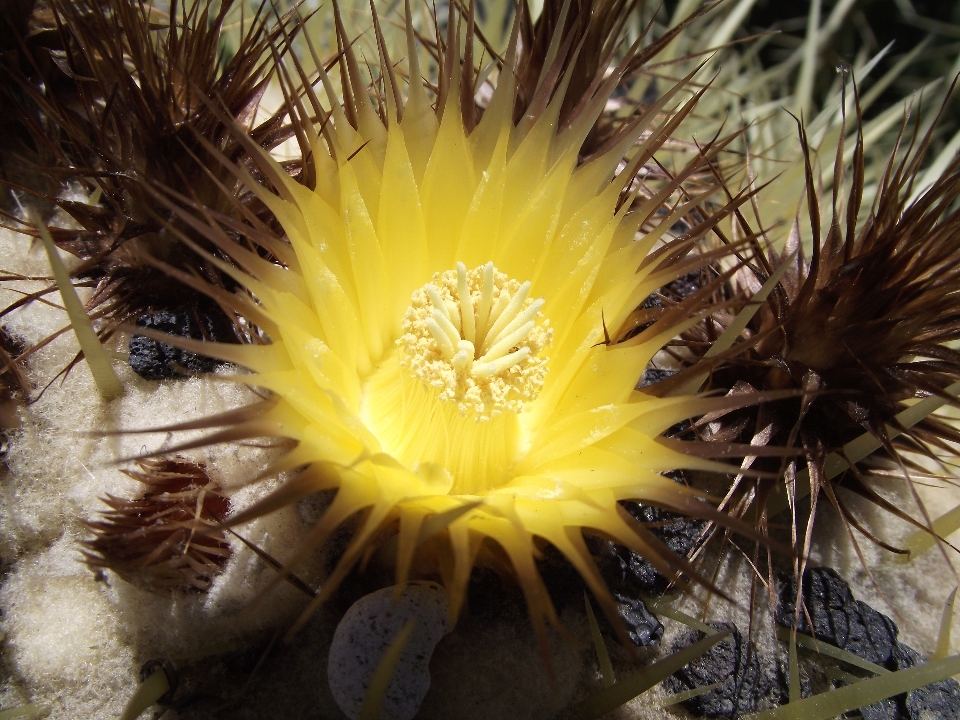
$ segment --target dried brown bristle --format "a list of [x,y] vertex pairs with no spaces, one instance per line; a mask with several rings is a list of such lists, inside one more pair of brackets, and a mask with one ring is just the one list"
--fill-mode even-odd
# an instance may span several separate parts
[[[216,212],[235,213],[233,196],[242,192],[235,178],[223,170],[221,156],[242,165],[245,154],[224,114],[249,128],[273,69],[270,49],[282,34],[278,26],[267,27],[266,11],[251,18],[235,52],[229,59],[221,55],[227,17],[235,3],[229,0],[214,8],[198,0],[182,6],[172,3],[168,17],[139,0],[51,0],[50,11],[59,48],[52,51],[55,67],[42,66],[25,47],[17,59],[6,58],[2,66],[16,81],[16,88],[5,91],[31,137],[17,157],[37,183],[16,190],[28,202],[47,201],[67,212],[81,229],[50,228],[59,247],[86,261],[75,274],[97,284],[87,308],[108,320],[102,333],[149,310],[175,308],[190,296],[182,285],[154,267],[156,260],[201,275],[216,286],[230,285],[222,273],[167,228],[172,221],[188,236],[190,230],[155,201],[153,186],[183,189],[198,205]],[[250,130],[255,141],[269,151],[289,135],[279,114]],[[51,178],[58,190],[79,187],[90,199],[85,203],[45,192]],[[13,228],[31,234],[31,228],[8,216]],[[245,199],[255,212],[263,212],[249,195]]]
[[[560,129],[570,125],[589,105],[606,79],[605,70],[617,66],[617,59],[624,55],[622,88],[673,41],[684,28],[706,15],[717,5],[709,2],[667,32],[656,38],[649,37],[652,24],[642,29],[641,35],[628,51],[624,31],[631,17],[637,13],[642,3],[638,0],[570,0],[566,2],[546,2],[535,21],[528,3],[519,3],[521,43],[517,61],[517,91],[514,106],[514,120],[519,124],[524,115],[549,100],[550,82],[557,82],[562,78],[567,87],[558,122]],[[600,114],[583,144],[582,156],[589,157],[616,143],[627,127],[620,120],[631,112],[605,112]],[[629,106],[634,111],[643,108],[643,102],[632,102],[625,93],[618,93],[617,102]]]
[[142,460],[139,471],[124,471],[129,476],[149,488],[140,499],[131,500],[109,496],[104,500],[111,508],[101,513],[101,519],[84,522],[95,536],[85,541],[83,553],[87,563],[92,568],[112,570],[130,583],[153,590],[182,586],[206,591],[214,577],[224,566],[231,553],[224,532],[216,527],[229,512],[229,500],[220,493],[220,488],[207,477],[204,467],[182,459]]
[[[799,133],[806,159],[806,196],[813,251],[806,258],[798,218],[785,248],[779,253],[759,239],[751,240],[754,257],[740,272],[741,286],[758,290],[778,269],[786,271],[743,333],[744,340],[711,374],[709,388],[758,397],[761,403],[712,416],[698,428],[702,437],[724,443],[752,443],[759,453],[744,466],[773,473],[770,480],[738,475],[721,508],[741,517],[754,507],[759,527],[766,527],[767,500],[784,478],[798,480],[790,506],[809,489],[812,505],[808,521],[794,516],[793,537],[801,571],[810,549],[817,502],[821,492],[848,524],[885,549],[901,553],[851,512],[839,488],[845,488],[915,526],[929,527],[931,520],[909,478],[916,465],[902,453],[917,453],[935,459],[939,451],[955,457],[960,431],[931,415],[910,428],[901,428],[894,417],[919,397],[936,396],[955,402],[945,391],[960,379],[960,354],[949,345],[960,338],[960,161],[954,161],[930,187],[912,196],[936,122],[922,137],[905,119],[873,204],[864,214],[864,139],[858,132],[848,192],[843,190],[845,164],[841,142],[835,160],[831,219],[821,216],[817,174],[802,126]],[[883,450],[831,480],[826,471],[827,456],[867,431],[879,440]],[[899,467],[922,518],[881,497],[874,488],[870,470],[880,463]],[[687,345],[704,349],[734,317],[727,313],[687,334]],[[800,461],[760,456],[759,447],[796,451]],[[736,231],[757,238],[744,217],[739,216]],[[795,397],[768,401],[770,392],[793,390]],[[663,394],[681,382],[673,377],[660,384]],[[904,432],[892,438],[889,427]]]

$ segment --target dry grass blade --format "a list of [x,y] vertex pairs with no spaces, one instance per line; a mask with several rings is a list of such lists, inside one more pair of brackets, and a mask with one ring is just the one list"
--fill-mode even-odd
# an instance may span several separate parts
[[609,654],[604,641],[588,595],[585,590],[584,598],[588,622],[592,639],[596,650],[598,660],[603,684],[605,688],[609,688],[616,683],[616,679]]
[[953,656],[907,669],[885,674],[784,705],[778,708],[748,716],[745,720],[829,720],[852,710],[879,702],[887,698],[931,684],[960,673],[960,656]]
[[360,720],[378,720],[381,716],[381,708],[386,694],[389,689],[402,654],[413,635],[416,628],[416,618],[409,618],[386,650],[378,663],[370,680],[370,684],[361,709]]
[[938,637],[937,647],[930,657],[931,660],[938,660],[947,657],[950,651],[953,622],[954,607],[957,593],[960,588],[955,587],[948,597],[943,610]]
[[565,720],[593,720],[617,708],[651,688],[708,651],[718,643],[728,637],[731,632],[727,631],[709,636],[649,666],[638,671],[570,708],[560,716]]
[[31,209],[28,214],[38,230],[49,260],[58,287],[75,334],[83,352],[98,389],[104,401],[110,401],[123,394],[123,387],[113,369],[109,358],[105,353],[67,271],[57,251],[46,225],[41,222],[35,211]]
[[778,628],[777,634],[781,641],[788,643],[793,643],[808,650],[822,654],[847,663],[868,671],[876,675],[887,675],[890,671],[883,667],[865,660],[854,654],[829,644],[823,641],[801,633],[794,633],[791,629],[783,628]]

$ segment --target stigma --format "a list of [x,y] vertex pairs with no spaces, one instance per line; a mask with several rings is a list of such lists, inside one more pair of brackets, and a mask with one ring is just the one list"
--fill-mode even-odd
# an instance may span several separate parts
[[455,403],[462,415],[473,415],[476,420],[488,420],[505,411],[517,413],[540,393],[547,369],[542,351],[550,345],[553,332],[541,311],[545,299],[530,299],[531,281],[521,283],[498,271],[491,262],[469,271],[458,261],[456,269],[434,274],[432,280],[414,292],[402,322],[403,335],[397,341],[400,365],[426,385],[438,389],[438,400]]

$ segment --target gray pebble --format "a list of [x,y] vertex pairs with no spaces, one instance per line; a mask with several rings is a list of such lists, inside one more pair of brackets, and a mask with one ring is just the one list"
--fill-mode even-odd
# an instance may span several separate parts
[[396,587],[388,587],[363,597],[350,607],[336,629],[330,649],[328,664],[328,682],[334,698],[341,709],[352,720],[359,718],[372,676],[383,654],[397,636],[408,619],[415,618],[416,624],[411,638],[402,653],[392,680],[383,701],[381,720],[409,720],[415,716],[430,686],[429,662],[436,644],[451,629],[448,620],[448,604],[443,589],[435,583],[410,583],[395,600]]

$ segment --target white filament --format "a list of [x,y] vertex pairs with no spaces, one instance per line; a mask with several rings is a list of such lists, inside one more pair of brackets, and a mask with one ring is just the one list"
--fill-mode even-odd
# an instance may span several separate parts
[[462,262],[457,262],[455,270],[436,274],[433,280],[414,293],[403,323],[404,334],[397,342],[401,349],[401,364],[430,387],[441,388],[440,398],[457,402],[463,412],[468,408],[475,411],[479,419],[489,419],[505,409],[517,410],[538,394],[546,371],[546,359],[539,356],[539,351],[551,343],[552,332],[546,321],[539,323],[545,299],[529,299],[531,281],[520,283],[497,271],[492,262],[469,271]]
[[[486,375],[495,374],[488,368],[495,367],[509,368],[527,356],[522,355],[512,362],[490,365],[504,357],[526,339],[535,325],[534,320],[545,301],[542,297],[524,306],[531,287],[530,281],[524,282],[512,298],[508,292],[501,292],[496,305],[492,308],[494,263],[488,262],[483,268],[483,285],[478,297],[478,308],[474,307],[475,293],[471,293],[468,286],[466,266],[461,262],[457,262],[456,297],[454,301],[442,298],[437,287],[427,284],[424,289],[433,307],[432,322],[428,321],[428,327],[445,359],[452,360],[457,369],[465,369],[468,365],[464,359],[469,344],[470,359],[482,364]],[[483,337],[480,347],[481,356],[476,357],[476,342]],[[492,319],[493,325],[487,329]]]

